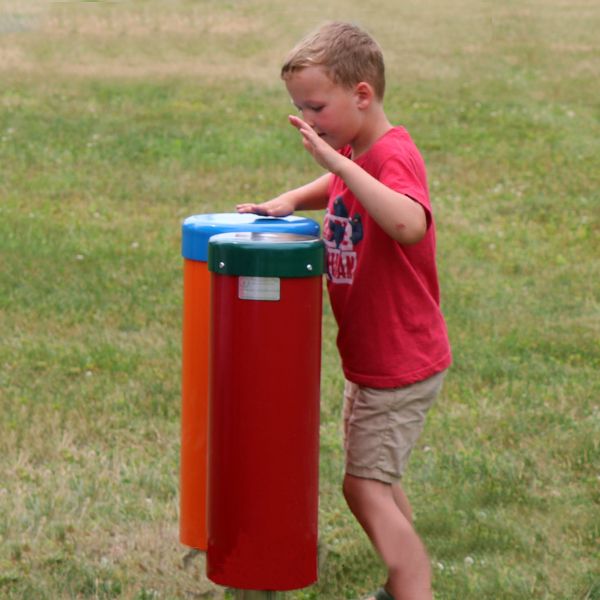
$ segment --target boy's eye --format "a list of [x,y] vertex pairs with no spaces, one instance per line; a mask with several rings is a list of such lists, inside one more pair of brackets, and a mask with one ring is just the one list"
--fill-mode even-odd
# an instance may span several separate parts
[[298,112],[302,113],[307,110],[309,111],[318,113],[319,112],[324,109],[324,105],[307,105],[301,106],[294,103],[293,104],[295,108],[296,108]]

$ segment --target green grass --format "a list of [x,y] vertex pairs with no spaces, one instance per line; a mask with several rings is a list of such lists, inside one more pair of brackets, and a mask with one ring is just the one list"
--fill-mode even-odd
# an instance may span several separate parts
[[[495,4],[481,0],[359,3],[333,1],[318,9],[262,0],[221,2],[68,3],[3,2],[0,11],[0,597],[9,599],[104,598],[136,599],[218,597],[224,593],[205,579],[201,557],[185,564],[178,538],[178,483],[182,298],[181,221],[190,214],[231,211],[238,201],[264,199],[319,174],[285,120],[290,104],[276,75],[281,58],[302,33],[327,18],[355,19],[370,28],[385,49],[388,69],[387,111],[394,122],[405,124],[426,156],[437,223],[440,279],[456,362],[409,467],[405,484],[432,561],[436,600],[503,599],[600,600],[600,403],[600,115],[599,6],[591,1],[536,0]],[[331,313],[325,306],[323,347],[320,534],[325,555],[318,585],[288,596],[303,600],[355,598],[382,582],[382,570],[366,539],[345,508],[339,488],[342,463],[339,426],[341,383]]]

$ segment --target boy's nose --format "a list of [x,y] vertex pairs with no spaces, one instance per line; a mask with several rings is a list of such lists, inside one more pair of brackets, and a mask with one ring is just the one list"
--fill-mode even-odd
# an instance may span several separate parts
[[305,112],[302,116],[303,116],[303,120],[311,127],[314,128],[314,118],[311,117],[311,115]]
[[315,126],[315,116],[313,111],[309,110],[306,110],[302,111],[302,117],[305,122],[312,128],[316,127]]

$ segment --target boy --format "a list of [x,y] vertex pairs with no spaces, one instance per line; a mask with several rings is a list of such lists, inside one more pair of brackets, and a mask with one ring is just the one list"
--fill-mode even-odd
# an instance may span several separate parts
[[452,360],[445,324],[439,305],[439,292],[435,259],[435,229],[429,200],[424,162],[405,129],[390,125],[383,108],[385,84],[383,57],[380,47],[366,32],[348,23],[329,23],[301,42],[290,53],[280,73],[291,98],[303,117],[289,116],[289,121],[300,133],[304,147],[328,173],[307,184],[261,204],[240,204],[237,211],[282,217],[298,210],[327,208],[323,230],[327,250],[328,292],[339,329],[337,342],[346,379],[344,415],[345,472],[343,490],[346,501],[389,570],[386,585],[368,598],[372,600],[428,600],[432,598],[429,558],[413,527],[410,505],[399,483],[411,450],[422,429],[426,412],[440,391],[444,375]]

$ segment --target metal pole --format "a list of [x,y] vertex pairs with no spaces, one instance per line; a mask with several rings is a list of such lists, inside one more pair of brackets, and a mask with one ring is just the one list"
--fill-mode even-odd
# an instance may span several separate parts
[[279,592],[275,591],[268,591],[246,590],[235,590],[235,600],[283,600],[283,594]]

